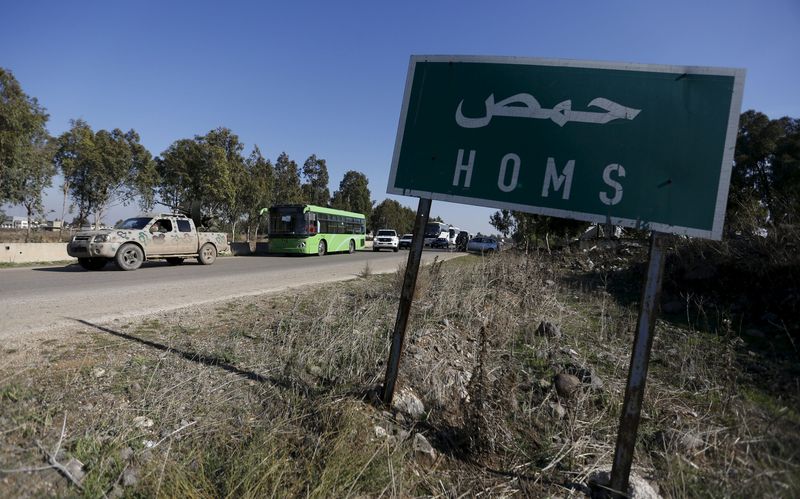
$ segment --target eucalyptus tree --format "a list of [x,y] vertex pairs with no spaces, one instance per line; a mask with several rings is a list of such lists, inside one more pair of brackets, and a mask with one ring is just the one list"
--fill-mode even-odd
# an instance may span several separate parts
[[337,191],[333,194],[332,205],[334,208],[347,210],[364,214],[369,217],[372,210],[372,204],[371,195],[368,186],[368,180],[365,174],[352,170],[345,173]]
[[53,162],[60,170],[64,179],[64,191],[70,195],[78,209],[78,220],[82,223],[88,222],[89,215],[94,215],[95,224],[99,223],[108,208],[114,204],[128,205],[137,198],[141,207],[146,210],[153,204],[153,187],[157,177],[152,156],[140,142],[140,136],[133,130],[124,133],[121,129],[93,131],[84,120],[72,120],[70,129],[58,138]]
[[174,209],[197,210],[206,225],[212,218],[221,217],[231,220],[237,220],[241,210],[236,201],[237,180],[241,179],[244,160],[241,154],[243,146],[237,135],[233,134],[230,129],[220,127],[202,136],[196,136],[192,139],[180,139],[172,143],[157,159],[157,169],[160,179],[157,191],[160,202]]
[[329,176],[325,159],[317,158],[317,155],[311,155],[305,162],[303,166],[302,173],[305,182],[302,186],[304,197],[308,203],[320,206],[328,206],[330,203],[330,194],[328,186],[329,182]]
[[42,213],[42,193],[45,188],[50,186],[55,173],[52,163],[52,150],[50,144],[50,139],[45,126],[48,118],[44,108],[39,105],[37,99],[27,96],[10,70],[0,68],[0,204],[7,202],[25,207],[28,217],[30,231],[30,222],[33,215]]
[[507,237],[514,225],[514,218],[509,210],[504,209],[494,213],[490,217],[490,224],[504,236],[502,237]]
[[25,209],[27,220],[27,229],[26,240],[30,239],[33,218],[38,215],[43,217],[45,213],[43,198],[43,190],[52,186],[52,179],[56,172],[53,160],[55,143],[52,139],[42,137],[35,143],[33,148],[27,156],[25,174],[19,178],[10,200],[14,204],[20,205]]
[[246,210],[247,238],[249,242],[251,233],[257,240],[258,230],[261,220],[260,211],[264,208],[268,208],[273,204],[274,176],[274,168],[271,162],[262,155],[258,147],[254,146],[253,150],[245,161],[245,174],[238,186],[237,194]]
[[246,205],[238,192],[242,187],[242,183],[246,175],[245,160],[242,154],[244,146],[240,141],[238,136],[227,128],[221,127],[207,133],[207,134],[199,139],[211,153],[211,157],[218,162],[217,169],[225,184],[226,198],[221,201],[219,208],[220,215],[224,217],[231,226],[233,240],[235,241],[236,227],[238,223],[247,211]]
[[726,219],[726,225],[729,233],[747,231],[778,223],[796,223],[796,214],[800,206],[798,195],[800,191],[800,120],[787,117],[772,119],[760,112],[749,110],[741,114],[740,118]]
[[394,229],[400,234],[410,233],[413,229],[416,213],[415,211],[407,207],[403,206],[397,201],[389,199],[385,199],[373,208],[369,221],[369,227],[373,232],[383,228]]
[[491,215],[489,223],[505,237],[510,233],[518,246],[526,248],[535,247],[542,240],[549,250],[550,244],[550,236],[554,235],[566,240],[576,236],[582,232],[589,226],[589,222],[541,215],[517,211],[501,210]]
[[276,161],[274,168],[275,179],[274,190],[274,200],[275,204],[291,204],[302,203],[306,201],[301,185],[300,178],[300,171],[296,162],[290,159],[287,153],[283,152],[279,156]]

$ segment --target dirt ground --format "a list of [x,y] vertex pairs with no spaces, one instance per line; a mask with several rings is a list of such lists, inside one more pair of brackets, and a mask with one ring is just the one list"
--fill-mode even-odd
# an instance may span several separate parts
[[[637,309],[638,272],[630,263],[642,251],[628,248],[604,254],[526,255],[512,252],[493,258],[468,257],[422,269],[398,378],[398,392],[415,394],[422,411],[412,410],[416,403],[386,408],[376,399],[384,374],[402,274],[366,275],[348,282],[268,296],[253,296],[136,319],[84,325],[57,337],[43,334],[24,342],[4,344],[0,372],[0,496],[167,497],[273,496],[358,497],[460,496],[585,497],[591,474],[610,468]],[[790,379],[792,355],[777,359],[756,348],[736,326],[736,316],[723,316],[716,330],[709,330],[710,304],[699,313],[694,301],[684,313],[663,316],[658,324],[633,472],[665,497],[726,496],[796,497],[798,489],[799,388],[786,385],[772,390],[762,381]]]

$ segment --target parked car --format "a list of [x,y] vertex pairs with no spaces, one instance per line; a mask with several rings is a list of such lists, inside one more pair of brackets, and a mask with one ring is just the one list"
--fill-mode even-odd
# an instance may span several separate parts
[[436,248],[449,249],[450,247],[450,240],[447,238],[441,237],[436,239],[431,242],[431,248]]
[[391,249],[396,252],[399,250],[399,239],[395,230],[385,229],[379,229],[375,237],[373,243],[373,251],[378,251],[381,249]]
[[412,234],[404,234],[399,240],[399,248],[402,249],[410,249],[412,244],[413,236]]
[[499,245],[496,240],[488,237],[479,236],[474,238],[467,243],[467,251],[476,253],[485,254],[499,251]]

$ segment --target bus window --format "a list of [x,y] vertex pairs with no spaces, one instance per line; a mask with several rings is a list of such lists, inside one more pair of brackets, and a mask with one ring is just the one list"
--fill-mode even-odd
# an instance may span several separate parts
[[307,230],[304,217],[301,209],[290,207],[282,207],[269,210],[269,232],[272,234],[304,234]]

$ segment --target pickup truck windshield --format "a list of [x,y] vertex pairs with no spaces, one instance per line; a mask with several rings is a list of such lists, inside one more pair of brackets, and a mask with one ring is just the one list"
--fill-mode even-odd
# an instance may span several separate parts
[[395,231],[389,230],[379,230],[377,234],[377,236],[382,236],[386,237],[387,236],[391,237],[396,236],[396,235]]
[[124,221],[120,223],[115,226],[116,229],[135,230],[141,230],[153,219],[148,217],[139,217],[137,218],[131,218]]

